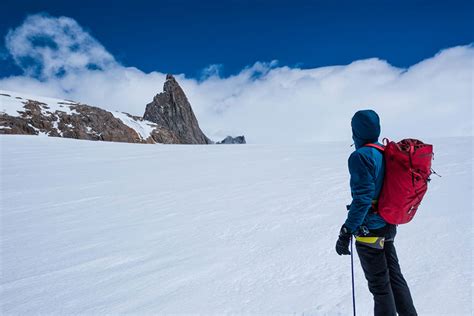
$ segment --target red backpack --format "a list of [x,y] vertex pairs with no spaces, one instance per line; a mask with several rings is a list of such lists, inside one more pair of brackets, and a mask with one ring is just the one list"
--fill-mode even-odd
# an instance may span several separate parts
[[414,139],[405,139],[397,143],[384,139],[386,143],[385,147],[374,144],[366,144],[365,146],[376,148],[383,152],[385,163],[385,174],[382,189],[376,206],[376,210],[385,221],[392,224],[402,224],[407,223],[412,220],[427,190],[427,185],[430,180],[431,170],[431,163],[433,156],[433,146]]

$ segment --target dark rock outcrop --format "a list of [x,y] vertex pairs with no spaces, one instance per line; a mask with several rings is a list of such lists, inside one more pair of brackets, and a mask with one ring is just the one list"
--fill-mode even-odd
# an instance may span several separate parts
[[182,144],[210,144],[213,142],[203,134],[199,126],[190,104],[184,92],[176,80],[172,75],[168,74],[164,85],[163,92],[156,95],[151,103],[147,104],[143,119],[156,123],[160,127],[174,133]]
[[231,137],[233,136],[228,136],[223,140],[221,142],[217,142],[217,144],[246,144],[246,141],[244,136],[242,135],[243,136]]

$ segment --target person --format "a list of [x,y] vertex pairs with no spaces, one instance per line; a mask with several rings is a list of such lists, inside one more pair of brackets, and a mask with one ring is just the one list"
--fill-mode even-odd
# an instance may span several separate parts
[[368,283],[368,287],[374,298],[374,312],[375,316],[405,315],[417,315],[409,289],[401,271],[394,244],[394,240],[396,233],[396,225],[388,224],[376,211],[376,202],[382,187],[385,169],[385,165],[382,152],[377,148],[366,146],[368,144],[374,144],[382,146],[378,141],[380,133],[380,120],[378,114],[372,110],[362,110],[355,113],[351,121],[352,131],[352,136],[355,146],[355,150],[348,159],[348,164],[350,175],[350,185],[352,197],[352,202],[348,207],[347,219],[340,229],[339,237],[336,244],[336,252],[340,255],[350,255],[349,246],[351,242],[352,235],[356,236],[356,247],[362,268]]

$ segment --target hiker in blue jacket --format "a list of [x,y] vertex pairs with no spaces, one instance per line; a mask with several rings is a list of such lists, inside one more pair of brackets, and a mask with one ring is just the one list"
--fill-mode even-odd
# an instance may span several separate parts
[[388,224],[376,211],[376,203],[382,187],[385,169],[385,165],[382,152],[375,148],[366,146],[368,144],[381,144],[377,142],[380,134],[380,124],[379,117],[374,110],[362,110],[355,113],[351,121],[353,138],[356,150],[350,156],[348,161],[352,199],[346,221],[341,228],[336,246],[336,252],[340,255],[350,255],[349,246],[351,242],[352,235],[356,236],[356,247],[365,276],[368,282],[369,289],[374,298],[374,312],[375,316],[408,315],[417,315],[408,286],[401,272],[394,244],[394,238],[396,234],[396,225]]

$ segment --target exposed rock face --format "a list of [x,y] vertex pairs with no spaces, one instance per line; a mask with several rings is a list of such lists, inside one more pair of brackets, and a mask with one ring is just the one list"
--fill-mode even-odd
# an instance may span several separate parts
[[0,134],[20,134],[41,135],[92,140],[138,143],[193,144],[209,144],[213,143],[202,132],[188,100],[183,91],[172,75],[167,75],[167,79],[164,85],[164,92],[156,95],[151,103],[147,105],[143,118],[120,112],[111,112],[95,107],[70,101],[38,97],[33,98],[14,93],[0,93]]
[[147,105],[143,118],[146,120],[156,123],[158,126],[168,130],[176,135],[182,144],[212,144],[211,140],[207,138],[201,130],[199,126],[190,104],[184,92],[172,75],[168,74],[164,86],[164,92],[157,94],[154,98],[152,102]]
[[221,142],[217,142],[217,144],[246,144],[246,141],[244,136],[242,135],[243,136],[231,137],[233,136],[228,136],[223,140]]
[[19,134],[40,135],[80,139],[135,143],[164,143],[169,144],[180,143],[180,139],[172,132],[142,118],[119,112],[111,112],[95,107],[68,101],[52,99],[48,99],[48,103],[0,93],[0,106],[9,107],[9,111],[0,108],[0,134]]

